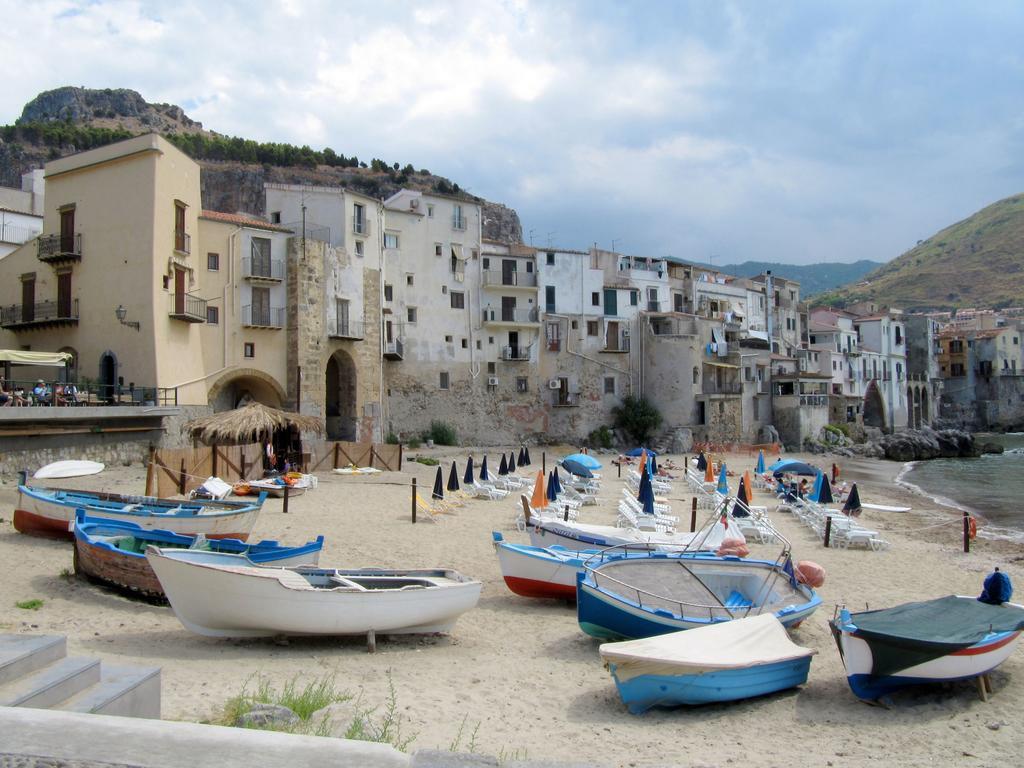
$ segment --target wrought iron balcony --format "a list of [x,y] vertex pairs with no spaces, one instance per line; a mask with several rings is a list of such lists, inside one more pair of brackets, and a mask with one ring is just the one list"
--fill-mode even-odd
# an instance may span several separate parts
[[500,308],[485,308],[483,311],[483,323],[488,324],[502,323],[511,324],[529,324],[538,322],[538,312],[536,307],[530,308],[516,308],[502,307]]
[[207,301],[195,295],[186,293],[180,294],[172,292],[169,296],[169,316],[174,319],[192,323],[205,323],[207,319]]
[[404,347],[401,339],[396,338],[394,340],[385,342],[383,354],[386,359],[395,360],[402,360],[404,357]]
[[501,348],[501,359],[505,361],[529,361],[531,357],[532,344],[527,346],[505,346]]
[[191,239],[190,235],[182,230],[176,230],[174,232],[174,250],[180,253],[187,254],[191,254]]
[[483,282],[485,286],[499,286],[512,287],[537,288],[537,274],[534,272],[504,272],[501,270],[485,270],[483,274]]
[[242,325],[247,327],[279,329],[284,327],[285,315],[285,308],[255,307],[251,305],[244,305],[242,308]]
[[553,393],[552,405],[555,407],[577,407],[580,405],[579,400],[579,393],[559,391]]
[[78,298],[68,302],[46,301],[32,304],[12,305],[0,308],[0,327],[10,330],[25,330],[39,328],[72,325],[77,325],[79,320],[79,307]]
[[70,236],[58,235],[48,235],[40,236],[38,240],[38,260],[49,263],[80,261],[82,256],[81,241],[81,233],[76,233]]
[[720,384],[713,382],[704,382],[702,386],[702,393],[706,395],[741,395],[743,386],[741,382],[724,382]]
[[285,276],[285,263],[281,260],[272,260],[254,259],[247,257],[242,259],[242,273],[244,278],[253,281],[264,281],[281,282]]
[[364,339],[364,321],[353,321],[346,319],[342,320],[336,320],[330,329],[328,335],[333,338],[352,339]]

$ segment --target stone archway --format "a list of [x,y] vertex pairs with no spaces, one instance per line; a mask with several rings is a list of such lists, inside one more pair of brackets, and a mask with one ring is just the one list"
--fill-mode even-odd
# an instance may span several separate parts
[[208,402],[215,412],[231,410],[249,401],[255,401],[276,408],[281,408],[285,400],[285,393],[277,381],[264,372],[253,369],[239,369],[226,374],[212,385],[208,393]]
[[328,360],[325,372],[325,397],[326,429],[328,439],[352,440],[357,440],[357,375],[355,363],[349,353],[343,350],[337,350]]
[[863,416],[864,426],[876,427],[884,430],[886,426],[884,402],[876,382],[872,380],[868,386],[864,397]]
[[117,393],[118,377],[118,363],[117,356],[112,351],[108,350],[101,355],[99,363],[99,396],[101,400],[108,403],[113,401]]
[[922,424],[929,425],[931,424],[931,419],[929,411],[929,403],[928,392],[926,388],[921,389],[921,400],[920,411]]
[[920,397],[921,391],[919,387],[913,387],[912,390],[908,388],[908,406],[911,410],[911,422],[914,429],[920,429],[922,425],[922,418]]

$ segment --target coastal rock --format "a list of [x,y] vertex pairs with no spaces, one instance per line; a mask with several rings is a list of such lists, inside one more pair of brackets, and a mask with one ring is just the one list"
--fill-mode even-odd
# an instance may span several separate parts
[[875,442],[867,442],[854,445],[849,449],[852,455],[870,458],[874,458],[878,459],[885,458],[885,449],[879,444]]
[[872,442],[876,443],[882,440],[883,434],[882,430],[876,427],[867,426],[863,427],[864,437],[865,442]]
[[937,458],[962,457],[977,456],[972,435],[959,430],[944,430],[937,432],[928,427],[923,427],[919,430],[909,430],[884,436],[877,442],[884,452],[885,458],[902,462]]
[[300,717],[287,707],[271,704],[255,704],[250,710],[237,718],[235,725],[239,727],[282,729],[293,727],[300,722]]
[[997,443],[987,442],[980,445],[979,450],[980,454],[1002,454],[1005,450],[1003,446]]

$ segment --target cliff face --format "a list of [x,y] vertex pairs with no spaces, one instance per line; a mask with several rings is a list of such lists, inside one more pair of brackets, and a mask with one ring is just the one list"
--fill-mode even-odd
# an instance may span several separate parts
[[[218,134],[204,130],[202,124],[189,118],[179,106],[149,103],[137,92],[126,89],[91,89],[63,87],[42,93],[27,104],[15,125],[25,128],[19,137],[0,142],[0,185],[20,188],[22,173],[43,166],[46,161],[78,152],[81,148],[65,142],[64,138],[49,144],[27,138],[32,126],[66,122],[83,126],[121,129],[137,134],[155,131],[167,135],[199,133],[214,137]],[[425,171],[406,173],[396,169],[376,170],[369,168],[320,165],[313,167],[277,165],[198,159],[203,169],[201,178],[202,204],[205,209],[264,215],[264,182],[345,187],[384,200],[402,188],[431,192],[436,189],[459,188],[445,179]],[[513,244],[522,241],[521,223],[515,211],[502,204],[465,196],[466,201],[478,202],[483,210],[483,237]]]

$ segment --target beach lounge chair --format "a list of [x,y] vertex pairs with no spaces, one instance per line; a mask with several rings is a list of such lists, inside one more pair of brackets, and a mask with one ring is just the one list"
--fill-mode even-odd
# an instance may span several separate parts
[[472,486],[474,490],[474,497],[478,499],[498,500],[506,498],[509,494],[508,490],[497,488],[493,485],[483,484],[478,481],[474,480]]

